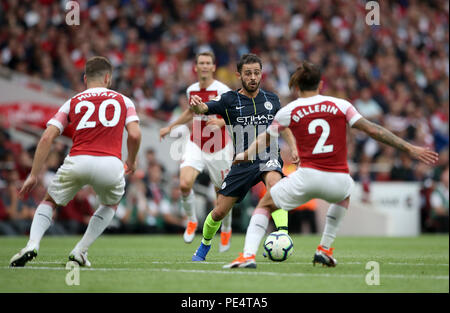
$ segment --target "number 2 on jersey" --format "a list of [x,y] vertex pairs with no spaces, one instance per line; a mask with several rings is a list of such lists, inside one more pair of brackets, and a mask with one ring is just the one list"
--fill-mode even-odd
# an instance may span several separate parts
[[[108,127],[113,127],[117,125],[120,119],[121,108],[119,102],[113,99],[107,99],[102,102],[99,107],[99,120],[103,126]],[[80,113],[82,107],[87,107],[87,110],[81,119],[77,126],[76,130],[87,128],[93,128],[97,125],[95,121],[89,121],[89,118],[93,115],[95,110],[95,104],[89,101],[81,101],[76,105],[75,109],[75,113],[78,114]],[[106,109],[108,105],[114,105],[114,115],[111,120],[107,120],[106,115]]]
[[334,146],[332,145],[325,145],[327,139],[328,139],[330,132],[330,127],[327,121],[323,119],[315,119],[310,122],[308,126],[308,130],[309,134],[314,134],[316,133],[316,129],[319,125],[322,129],[322,132],[312,152],[312,154],[328,153],[333,151]]

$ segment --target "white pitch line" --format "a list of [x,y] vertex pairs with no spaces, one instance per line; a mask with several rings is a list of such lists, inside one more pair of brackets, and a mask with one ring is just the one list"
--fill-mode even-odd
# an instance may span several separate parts
[[[410,266],[449,266],[449,264],[448,263],[436,264],[415,263],[408,263],[402,262],[404,263],[396,262],[379,262],[380,265],[391,265]],[[354,265],[358,265],[367,264],[364,262],[344,262],[346,263],[341,262],[340,264],[347,265],[345,264]],[[375,261],[377,260],[372,260]]]
[[[102,264],[166,264],[170,265],[175,264],[220,264],[225,266],[226,262],[203,262],[181,261],[134,261],[136,262],[124,261],[126,262],[104,263]],[[411,266],[449,266],[449,263],[433,264],[417,263],[383,262],[378,262],[382,265],[388,265]],[[258,265],[272,265],[276,264],[295,265],[311,265],[313,262],[286,262],[282,263],[268,262],[259,262]],[[29,264],[31,265],[38,264],[64,264],[64,261],[31,261]],[[339,265],[365,265],[367,262],[340,262]]]
[[[364,279],[364,274],[340,274],[326,273],[322,274],[316,273],[288,273],[270,272],[229,270],[225,271],[221,270],[198,270],[176,269],[161,268],[157,269],[151,268],[143,269],[145,268],[79,268],[83,271],[132,271],[155,272],[171,272],[190,273],[207,274],[244,275],[255,276],[253,275],[262,276],[300,277],[313,277],[346,278],[353,278]],[[382,278],[403,279],[420,279],[443,280],[448,280],[449,276],[429,275],[412,275],[390,274],[384,274]],[[19,270],[51,270],[68,271],[63,267],[45,267],[29,266],[27,267],[18,267],[14,268],[8,267],[2,267],[2,269]]]
[[62,264],[60,265],[64,264],[65,261],[61,260],[62,261],[31,261],[28,263],[29,265],[40,264]]

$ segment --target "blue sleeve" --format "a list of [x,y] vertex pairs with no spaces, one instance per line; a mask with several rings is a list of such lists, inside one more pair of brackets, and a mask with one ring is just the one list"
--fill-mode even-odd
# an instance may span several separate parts
[[220,95],[213,99],[213,100],[206,102],[207,107],[208,105],[208,111],[204,114],[208,115],[211,115],[216,114],[221,115],[223,118],[225,115],[225,109],[227,106],[228,92],[224,94]]

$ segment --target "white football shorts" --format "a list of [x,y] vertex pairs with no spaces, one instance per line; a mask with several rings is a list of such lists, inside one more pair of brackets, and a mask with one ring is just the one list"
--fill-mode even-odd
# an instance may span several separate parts
[[48,188],[48,193],[58,205],[65,205],[72,200],[78,191],[86,185],[91,185],[99,198],[100,203],[106,205],[115,205],[119,203],[125,191],[124,166],[123,162],[116,157],[110,156],[100,156],[78,155],[76,156],[67,156],[61,166],[58,170]]
[[192,167],[201,173],[205,168],[209,171],[209,176],[215,186],[220,189],[223,181],[230,169],[232,163],[234,150],[233,145],[231,141],[220,151],[213,153],[209,153],[203,152],[199,146],[190,140],[188,140],[186,144],[184,153],[181,161],[180,168],[188,166]]
[[327,172],[309,168],[305,168],[299,167],[296,171],[285,177],[275,184],[270,191],[271,196],[276,206],[286,210],[291,210],[307,202],[312,199],[321,199],[331,203],[336,203],[345,199],[349,196],[354,185],[354,181],[348,173]]

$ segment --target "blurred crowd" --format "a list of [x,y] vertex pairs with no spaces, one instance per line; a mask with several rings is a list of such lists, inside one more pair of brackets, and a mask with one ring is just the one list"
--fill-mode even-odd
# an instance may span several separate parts
[[[249,52],[257,53],[263,60],[262,88],[278,93],[283,105],[295,98],[288,86],[289,77],[301,60],[307,59],[323,67],[324,94],[344,98],[352,102],[363,116],[382,125],[398,135],[416,144],[430,147],[440,153],[439,163],[434,167],[419,164],[405,155],[353,131],[348,132],[349,160],[353,177],[369,190],[371,181],[420,181],[422,185],[423,230],[432,231],[439,228],[436,216],[446,217],[448,230],[449,64],[449,2],[444,0],[424,1],[414,0],[378,1],[380,9],[380,25],[366,25],[366,1],[320,0],[192,0],[79,0],[80,26],[66,25],[65,1],[49,0],[0,0],[0,64],[25,74],[56,82],[76,92],[84,90],[82,76],[86,60],[93,55],[103,55],[111,60],[115,68],[112,88],[132,98],[141,116],[166,121],[174,119],[187,104],[185,89],[197,79],[193,69],[194,55],[210,49],[215,53],[217,66],[216,78],[234,89],[241,86],[234,73],[236,60],[243,54]],[[160,163],[150,157],[145,167],[133,176],[122,206],[117,215],[124,221],[139,221],[125,231],[149,231],[182,227],[183,217],[176,204],[180,196],[175,177],[168,177]],[[10,207],[17,202],[12,191],[26,175],[31,163],[33,149],[21,150],[16,144],[6,145],[8,135],[2,135],[2,162],[15,161],[14,169],[2,169],[1,186],[0,220],[5,219],[3,205],[11,219],[28,219],[35,204],[33,196],[22,203],[16,214]],[[66,151],[58,146],[49,162],[42,186],[35,189],[36,196],[45,189],[45,180],[49,178]],[[86,226],[87,209],[67,219],[77,220],[79,225],[64,225],[65,229]],[[92,191],[84,190],[78,201],[85,201],[93,206]],[[443,188],[448,192],[437,210],[436,190]],[[18,222],[14,229],[23,228],[23,223]],[[164,189],[164,197],[158,189]]]

